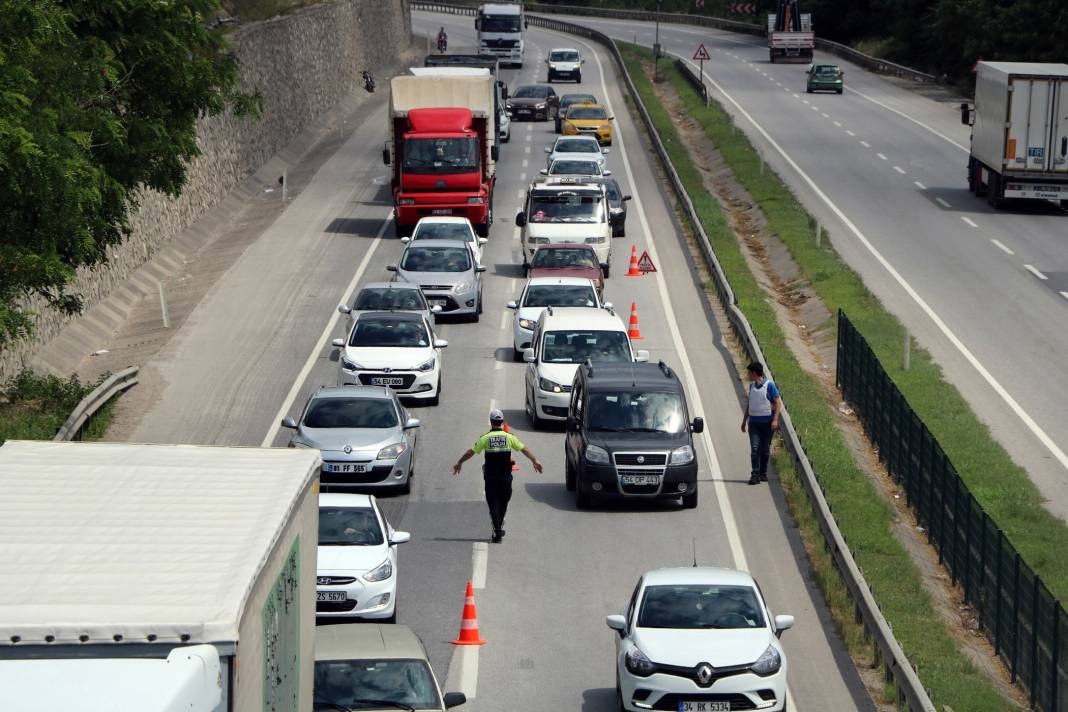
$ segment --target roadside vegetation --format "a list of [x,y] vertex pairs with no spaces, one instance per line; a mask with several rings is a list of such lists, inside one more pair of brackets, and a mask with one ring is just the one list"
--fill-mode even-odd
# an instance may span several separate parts
[[[80,401],[106,378],[106,374],[93,384],[83,384],[74,377],[65,380],[51,375],[43,376],[26,369],[4,385],[0,393],[0,446],[7,440],[27,439],[32,440],[51,440]],[[88,422],[82,436],[82,440],[96,440],[101,438],[109,425],[114,404],[113,399]]]
[[[804,371],[789,346],[765,292],[750,271],[741,248],[717,200],[705,188],[701,173],[657,96],[642,63],[652,61],[651,51],[631,45],[621,45],[628,68],[700,217],[705,230],[783,390],[793,418],[840,527],[897,638],[938,705],[958,710],[998,712],[1016,707],[962,654],[924,587],[918,569],[892,531],[897,512],[881,498],[870,478],[860,469],[838,427],[821,383]],[[840,306],[846,309],[881,357],[900,360],[902,329],[830,249],[816,247],[812,222],[794,196],[771,171],[762,172],[759,155],[742,135],[733,131],[729,117],[716,105],[707,108],[674,66],[664,62],[661,69],[685,104],[686,111],[698,121],[741,183],[761,207],[772,231],[782,238],[832,312]],[[819,531],[787,456],[779,456],[776,464],[798,523],[809,542],[817,578],[855,657],[870,659],[870,651],[853,619],[853,607],[829,558],[823,554]],[[910,378],[921,379],[912,388],[931,387],[940,374],[927,355],[914,353]],[[991,441],[981,428],[960,435]],[[954,412],[942,396],[943,413]]]

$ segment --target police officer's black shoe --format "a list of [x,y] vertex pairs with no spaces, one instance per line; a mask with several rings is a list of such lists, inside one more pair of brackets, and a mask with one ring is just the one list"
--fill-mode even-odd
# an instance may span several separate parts
[[502,539],[505,535],[505,530],[501,529],[499,529],[497,533],[498,539]]
[[491,543],[500,543],[503,532],[496,530],[493,534],[491,538]]

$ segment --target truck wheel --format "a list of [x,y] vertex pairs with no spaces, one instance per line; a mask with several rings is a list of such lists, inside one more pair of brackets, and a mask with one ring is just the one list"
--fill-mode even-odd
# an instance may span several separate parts
[[395,235],[398,239],[409,235],[411,230],[411,226],[404,225],[400,223],[395,221],[394,224],[394,229]]
[[698,504],[698,491],[696,487],[689,494],[682,496],[682,504],[685,509],[695,509]]
[[475,227],[476,235],[480,237],[488,237],[490,228],[488,221],[486,224],[477,224],[473,227]]
[[776,59],[774,53],[769,53],[769,57],[770,61],[772,64],[776,63]]
[[1000,197],[1001,189],[1001,176],[995,173],[989,173],[989,182],[987,186],[987,200],[990,206],[996,209],[1001,209],[1003,202]]
[[568,461],[565,456],[565,487],[567,491],[572,492],[576,490],[576,475],[574,469],[569,460]]

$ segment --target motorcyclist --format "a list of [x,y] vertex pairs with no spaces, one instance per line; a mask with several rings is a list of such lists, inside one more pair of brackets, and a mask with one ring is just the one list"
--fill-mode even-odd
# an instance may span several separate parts
[[444,52],[447,46],[447,42],[448,38],[443,26],[439,28],[439,32],[437,35],[437,44],[439,51]]

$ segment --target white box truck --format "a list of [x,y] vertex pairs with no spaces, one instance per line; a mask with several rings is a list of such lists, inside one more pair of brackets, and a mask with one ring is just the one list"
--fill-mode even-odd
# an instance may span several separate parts
[[519,67],[523,65],[524,45],[522,33],[526,26],[523,5],[519,3],[488,3],[478,7],[475,23],[479,54],[495,55],[503,65],[508,64]]
[[320,453],[316,450],[207,447],[203,446],[10,441],[0,447],[0,708],[7,712],[79,711],[84,712],[310,712],[312,705]]
[[968,174],[969,189],[978,196],[985,196],[992,206],[999,208],[1005,199],[1060,201],[1062,206],[1068,207],[1068,64],[1007,62],[980,62],[978,66],[974,109],[967,104],[961,104],[962,122],[972,127]]

